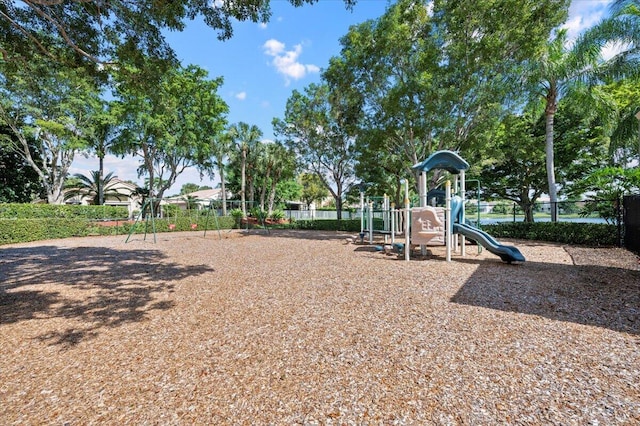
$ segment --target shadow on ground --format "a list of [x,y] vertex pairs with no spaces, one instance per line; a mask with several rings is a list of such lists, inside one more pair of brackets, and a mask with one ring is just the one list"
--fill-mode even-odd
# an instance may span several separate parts
[[529,262],[519,265],[510,265],[502,263],[482,261],[474,273],[450,300],[455,303],[511,312],[542,316],[550,319],[606,328],[615,331],[636,334],[640,334],[640,271],[609,267],[589,265],[573,265],[533,262]]
[[238,231],[243,236],[252,236],[273,237],[298,239],[317,240],[336,240],[345,241],[346,238],[352,238],[353,236],[357,236],[358,232],[336,231],[306,230],[276,229],[262,229],[256,228],[247,230],[245,229]]
[[79,321],[79,324],[64,330],[48,331],[38,338],[53,344],[74,345],[87,338],[95,337],[103,327],[116,327],[128,323],[142,321],[152,310],[168,310],[175,304],[169,297],[175,282],[189,276],[197,276],[214,270],[208,265],[189,266],[168,262],[164,254],[155,250],[120,250],[92,247],[64,248],[52,246],[40,246],[24,248],[7,248],[0,250],[0,326],[38,318],[61,318]]

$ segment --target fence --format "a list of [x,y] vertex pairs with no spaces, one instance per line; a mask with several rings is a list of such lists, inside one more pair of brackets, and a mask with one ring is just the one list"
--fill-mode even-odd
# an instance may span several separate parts
[[636,253],[640,253],[640,195],[633,195],[631,196],[625,196],[623,200],[624,222],[624,244],[626,248]]
[[[582,201],[561,201],[553,204],[548,202],[536,202],[532,209],[531,216],[534,222],[551,222],[551,210],[555,207],[557,214],[557,221],[597,224],[616,224],[618,245],[623,245],[624,241],[640,245],[640,205],[640,201],[635,201],[632,207],[622,208],[622,199],[597,199]],[[465,208],[466,220],[475,226],[479,226],[504,222],[522,222],[526,220],[525,212],[514,202],[505,200],[478,203],[473,200],[468,200]],[[337,219],[336,211],[319,210],[309,211],[285,210],[285,216],[296,220],[321,219]],[[356,219],[361,217],[360,211],[350,212],[346,209],[341,217],[345,219]],[[381,209],[373,209],[373,218],[383,218],[383,213]],[[636,220],[636,225],[626,226],[628,220]]]
[[[290,219],[299,220],[318,220],[337,219],[337,211],[333,210],[284,210],[284,214],[286,218]],[[359,212],[355,213],[349,211],[343,210],[342,213],[342,219],[352,219],[359,218]]]
[[[615,224],[622,221],[622,213],[620,200],[599,199],[584,201],[562,201],[554,203],[546,202],[536,202],[531,211],[533,222],[540,222],[551,221],[551,213],[554,208],[557,215],[557,221],[564,222],[603,223]],[[481,203],[480,212],[481,223],[488,224],[509,221],[513,222],[524,221],[526,216],[520,206],[512,201],[496,201],[489,203]],[[466,207],[466,216],[470,218],[476,216],[478,210],[475,203],[468,203]]]

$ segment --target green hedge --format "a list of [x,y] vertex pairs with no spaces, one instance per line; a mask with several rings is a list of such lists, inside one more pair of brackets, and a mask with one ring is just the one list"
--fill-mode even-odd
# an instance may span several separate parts
[[86,236],[102,232],[115,232],[115,229],[93,226],[87,220],[69,219],[43,218],[39,219],[0,219],[0,244],[6,244],[78,236]]
[[47,218],[67,218],[100,219],[105,220],[114,219],[123,219],[128,217],[128,208],[121,206],[105,206],[60,205],[44,204],[24,204],[10,203],[8,204],[0,204],[0,219],[24,219]]
[[520,222],[510,222],[491,225],[483,225],[482,229],[494,237],[499,238],[509,238],[535,240],[570,244],[594,246],[614,246],[618,244],[617,238],[618,232],[616,225],[569,222],[536,222],[532,223]]
[[[124,221],[115,226],[101,226],[104,220],[126,217],[126,208],[107,206],[65,206],[22,204],[0,204],[0,245],[5,244],[78,236],[101,235],[127,235],[135,225],[135,233],[153,232],[151,220],[141,221],[136,224]],[[513,238],[595,246],[613,246],[617,244],[617,229],[615,225],[566,222],[538,222],[534,223],[510,222],[493,225],[485,225],[481,228],[496,238]],[[217,229],[215,217],[200,216],[191,218],[185,217],[159,219],[155,220],[155,232],[200,231]],[[360,219],[344,219],[342,220],[303,220],[284,225],[276,226],[295,229],[331,231],[360,232]],[[217,217],[219,229],[232,229],[236,220],[231,216]],[[383,224],[375,222],[375,226],[381,228]]]
[[343,219],[339,221],[336,219],[326,219],[322,220],[304,220],[296,221],[291,227],[296,229],[307,230],[337,231],[356,232],[360,231],[361,222],[360,219]]
[[[152,232],[154,223],[150,220],[135,223],[125,221],[119,222],[117,226],[103,226],[104,222],[81,219],[39,218],[35,219],[0,219],[0,245],[7,244],[52,239],[82,236],[103,235],[128,235],[135,226],[135,233]],[[167,219],[158,219],[154,220],[156,232],[167,232],[190,231],[201,232],[205,230],[217,230],[215,218],[210,217],[208,222],[206,217],[201,217],[196,220],[191,220],[182,217],[177,220]],[[220,229],[229,229],[233,227],[234,221],[233,217],[218,217],[218,225]],[[197,225],[194,230],[193,224]]]

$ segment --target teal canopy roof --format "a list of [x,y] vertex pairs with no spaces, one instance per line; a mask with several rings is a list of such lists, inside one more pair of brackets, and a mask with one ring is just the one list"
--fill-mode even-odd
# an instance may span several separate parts
[[422,171],[427,172],[434,169],[444,169],[453,174],[458,174],[462,171],[465,171],[469,169],[469,164],[455,152],[447,150],[442,150],[434,153],[425,160],[414,165],[413,168]]

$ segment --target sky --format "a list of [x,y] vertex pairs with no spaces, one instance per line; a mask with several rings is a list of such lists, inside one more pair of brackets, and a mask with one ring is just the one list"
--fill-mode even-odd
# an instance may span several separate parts
[[[198,20],[189,22],[183,32],[165,32],[167,39],[184,66],[192,64],[197,65],[208,71],[210,78],[222,76],[224,81],[218,93],[229,106],[228,123],[243,122],[256,125],[263,131],[263,139],[270,140],[274,138],[271,122],[274,117],[283,118],[286,102],[293,90],[303,91],[307,85],[320,82],[320,73],[328,66],[330,58],[340,54],[340,38],[347,34],[350,26],[381,16],[389,4],[388,0],[359,0],[350,12],[346,9],[342,0],[321,0],[317,3],[296,8],[284,0],[271,0],[272,16],[268,24],[235,23],[233,38],[225,41],[218,40],[216,32]],[[600,21],[612,0],[572,0],[569,17],[565,25],[571,38]],[[136,171],[141,159],[131,157],[121,158],[109,155],[105,159],[105,173],[113,172],[118,178],[141,183]],[[201,179],[196,169],[187,169],[165,195],[177,194],[184,183],[193,183],[215,187],[219,182],[218,177]],[[77,155],[70,172],[86,174],[98,168],[98,159],[92,156]]]

